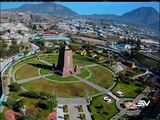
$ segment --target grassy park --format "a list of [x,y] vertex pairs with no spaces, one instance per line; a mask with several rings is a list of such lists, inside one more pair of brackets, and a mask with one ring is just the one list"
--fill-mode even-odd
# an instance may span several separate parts
[[40,74],[43,75],[44,75],[52,73],[53,72],[47,69],[41,68],[40,70]]
[[[82,56],[75,54],[73,56],[73,65],[84,66],[91,64],[94,64],[92,62],[85,60],[81,59],[82,57]],[[40,56],[41,59],[46,61],[50,63],[54,63],[57,64],[58,59],[58,55],[56,54],[52,54],[54,55],[46,55]]]
[[12,71],[14,71],[19,67],[22,65],[30,62],[39,63],[38,59],[29,57],[24,60],[20,60],[22,61],[16,63],[13,67]]
[[[100,92],[91,87],[87,85],[82,82],[68,83],[58,83],[50,81],[45,80],[45,79],[42,78],[37,80],[32,81],[22,84],[22,86],[23,86],[27,89],[31,91],[39,92],[43,92],[45,91],[47,93],[52,95],[56,89],[57,93],[58,91],[58,96],[63,97],[82,97],[86,95],[86,93],[90,93],[88,94],[91,95],[99,93]],[[38,87],[35,87],[36,86]]]
[[66,77],[62,77],[54,73],[52,73],[52,75],[45,78],[47,78],[54,81],[77,81],[78,79],[76,77],[72,76]]
[[82,72],[78,75],[76,75],[82,78],[85,78],[89,76],[90,74],[90,73],[86,68],[82,68],[81,71]]
[[141,93],[146,86],[147,85],[142,85],[138,83],[134,82],[128,84],[122,81],[119,81],[116,86],[112,89],[112,92],[116,95],[117,95],[116,92],[117,90],[121,90],[124,94],[123,98],[124,97],[127,98],[125,97],[129,98],[132,97],[130,98],[134,98],[140,93]]
[[95,66],[97,67],[92,67],[88,68],[91,72],[92,74],[90,78],[88,79],[89,81],[99,85],[103,87],[108,88],[112,86],[114,82],[113,79],[112,73],[107,69],[100,66]]
[[38,68],[28,64],[25,64],[17,70],[15,76],[16,80],[26,79],[27,78],[34,77],[38,76]]
[[89,109],[92,114],[92,116],[93,120],[105,120],[103,119],[107,120],[111,118],[113,116],[118,112],[118,110],[115,106],[115,101],[114,101],[110,104],[109,104],[104,101],[102,96],[98,96],[98,97],[93,98],[93,101],[92,99],[90,106],[89,104]]
[[[28,98],[24,96],[21,96],[22,93],[26,91],[21,90],[17,92],[10,92],[8,99],[9,101],[13,101],[13,102],[19,99],[22,99],[23,100],[25,105],[26,105],[26,115],[33,116],[37,118],[38,119],[43,120],[41,119],[46,119],[46,118],[49,114],[50,112],[51,114],[51,110],[42,108],[38,106],[38,104],[46,101],[46,100],[39,99],[33,98]],[[7,108],[6,106],[3,112],[5,113],[8,109],[9,110],[8,106]]]
[[41,59],[46,61],[50,63],[53,63],[57,64],[58,59],[58,55],[56,54],[52,55],[46,55],[40,56]]
[[[84,83],[78,80],[76,77],[72,76],[68,77],[64,77],[64,78],[58,75],[53,73],[50,71],[50,67],[41,62],[36,58],[31,58],[18,63],[14,66],[12,73],[14,73],[17,68],[17,70],[15,74],[15,76],[17,80],[38,76],[38,71],[40,68],[40,74],[43,75],[50,74],[52,73],[52,75],[46,77],[46,80],[45,78],[41,78],[21,84],[23,87],[30,91],[37,92],[44,92],[50,95],[54,95],[56,93],[57,96],[60,97],[68,98],[73,97],[81,97],[88,96],[100,93],[101,92]],[[101,66],[96,66],[92,67],[86,68],[81,68],[81,72],[78,76],[82,78],[85,78],[91,75],[91,76],[88,80],[101,86],[107,88],[111,87],[113,84],[113,77],[111,72],[107,69]],[[101,120],[103,118],[107,119],[114,115],[118,110],[116,109],[115,105],[115,101],[114,101],[110,104],[105,104],[107,103],[102,100],[102,96],[98,96],[100,97],[93,98],[93,99],[90,106],[89,107],[93,116],[93,118],[97,120]],[[26,114],[34,116],[39,116],[46,119],[47,115],[52,111],[46,110],[42,110],[44,109],[37,107],[38,102],[39,103],[44,101],[40,99],[28,98],[24,97],[24,98],[27,102],[26,103],[27,109]],[[73,61],[74,65],[84,66],[93,64],[95,63],[90,61],[86,58],[85,60],[82,56],[75,54],[74,53],[73,59],[74,57]],[[58,56],[56,55],[48,55],[46,56],[40,56],[40,58],[48,62],[57,64]],[[17,91],[17,93],[11,92],[10,97],[14,97],[14,99],[17,99],[21,97]],[[104,113],[103,114],[99,112],[99,110],[94,107],[100,105],[98,104],[102,104]],[[39,114],[42,112],[43,111],[43,114]],[[70,81],[67,83],[65,82]],[[32,112],[35,111],[37,112]]]

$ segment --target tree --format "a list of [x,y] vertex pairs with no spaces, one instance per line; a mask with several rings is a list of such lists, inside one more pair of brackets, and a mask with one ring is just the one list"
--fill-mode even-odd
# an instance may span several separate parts
[[7,99],[6,106],[10,109],[14,107],[14,101],[10,99]]
[[22,117],[21,120],[38,120],[38,119],[34,117],[29,115],[26,115]]
[[124,73],[123,72],[119,72],[119,74],[118,78],[123,81],[124,81],[126,77]]
[[18,30],[18,32],[17,30],[18,34],[22,35],[20,34],[22,34],[22,30]]
[[11,55],[15,54],[19,52],[19,46],[17,45],[17,41],[16,40],[12,40],[11,43],[11,45],[9,49],[9,54]]
[[50,28],[50,30],[53,30],[57,28],[57,27],[56,23],[54,26],[53,24]]
[[7,29],[7,32],[10,33],[10,29]]
[[47,104],[46,102],[47,109],[51,109],[52,111],[52,108],[56,108],[58,104],[57,100],[53,97],[51,97],[47,99]]
[[37,30],[37,26],[35,25],[33,25],[32,28],[33,30]]
[[36,40],[36,44],[38,44],[43,51],[45,47],[45,40]]
[[5,115],[2,111],[2,113],[0,113],[0,120],[7,120],[5,119]]
[[29,52],[28,50],[25,50],[24,53],[25,57]]
[[140,39],[138,39],[136,45],[137,43],[137,50],[141,49],[140,48],[141,43]]
[[25,103],[24,99],[22,99],[14,102],[14,107],[13,105],[14,109],[16,109],[17,110],[22,107]]
[[54,47],[50,47],[52,48],[47,48],[47,51],[44,53],[54,53]]
[[16,91],[16,92],[20,90],[20,85],[18,83],[14,83],[10,85],[10,90],[12,91]]
[[8,47],[7,44],[8,43],[4,40],[1,40],[0,43],[0,57],[4,58],[5,57],[8,55],[8,52],[6,48]]

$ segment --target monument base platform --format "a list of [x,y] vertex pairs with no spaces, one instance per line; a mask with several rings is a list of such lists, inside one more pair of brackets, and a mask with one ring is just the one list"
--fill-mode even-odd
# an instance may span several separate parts
[[52,71],[57,74],[63,77],[68,77],[72,75],[80,74],[80,68],[75,68],[77,67],[73,68],[63,68],[63,70],[61,70],[58,68],[54,68]]

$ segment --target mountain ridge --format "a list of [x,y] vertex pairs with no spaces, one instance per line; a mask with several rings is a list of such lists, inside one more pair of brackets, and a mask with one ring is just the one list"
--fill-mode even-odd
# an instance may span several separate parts
[[15,11],[24,12],[39,13],[52,15],[63,16],[78,16],[78,14],[69,8],[52,2],[46,2],[48,3],[33,4],[27,4],[21,5],[21,6],[17,8],[8,9],[4,9],[1,11]]
[[129,22],[143,25],[151,28],[158,29],[159,27],[159,23],[160,21],[158,16],[160,16],[160,12],[159,14],[158,11],[157,11],[152,7],[141,7],[136,9],[135,9],[129,12],[125,13],[122,15],[120,17],[121,20]]
[[[6,9],[7,12],[8,11],[12,11],[25,12],[38,13],[43,14],[47,14],[57,16],[67,16],[82,17],[96,19],[102,19],[106,20],[108,19],[126,22],[129,23],[138,25],[148,27],[152,29],[159,30],[159,23],[160,21],[158,16],[160,16],[160,13],[152,7],[142,7],[132,10],[121,15],[109,14],[100,14],[84,15],[80,15],[69,8],[62,5],[57,4],[52,2],[45,2],[47,3],[33,4],[25,4],[17,8],[13,9]],[[1,10],[4,11],[6,11],[5,10]]]

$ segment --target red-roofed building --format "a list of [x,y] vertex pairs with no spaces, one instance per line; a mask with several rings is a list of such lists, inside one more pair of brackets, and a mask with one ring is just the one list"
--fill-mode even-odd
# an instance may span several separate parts
[[55,36],[60,34],[58,32],[50,31],[46,31],[42,33],[44,36]]
[[57,111],[55,109],[53,112],[48,115],[47,120],[57,120]]
[[125,64],[130,67],[132,68],[136,68],[136,66],[134,62],[129,61],[125,61]]
[[16,120],[20,117],[18,113],[17,113],[11,109],[9,110],[5,113],[6,120]]

